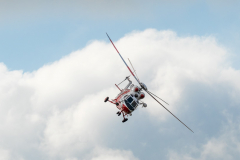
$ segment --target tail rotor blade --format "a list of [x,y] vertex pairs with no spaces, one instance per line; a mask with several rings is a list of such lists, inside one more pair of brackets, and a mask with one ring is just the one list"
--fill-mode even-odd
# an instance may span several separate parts
[[148,92],[150,93],[164,102],[168,105],[170,105],[162,99],[157,96],[149,91]]
[[154,97],[150,94],[151,93],[146,90],[147,93],[154,99],[163,107],[171,114],[180,122],[192,132],[194,133],[192,130],[179,119],[172,113],[163,105]]

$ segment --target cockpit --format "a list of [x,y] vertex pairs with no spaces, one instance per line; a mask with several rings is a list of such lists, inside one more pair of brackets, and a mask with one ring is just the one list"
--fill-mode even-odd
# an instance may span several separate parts
[[132,111],[136,108],[138,104],[133,98],[130,94],[125,100],[125,102],[128,108]]

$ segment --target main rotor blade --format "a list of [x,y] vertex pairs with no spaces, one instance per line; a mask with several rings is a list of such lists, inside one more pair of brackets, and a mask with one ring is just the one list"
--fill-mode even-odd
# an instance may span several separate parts
[[139,84],[141,83],[139,81],[134,74],[128,66],[127,64],[119,52],[110,38],[107,33],[106,33],[110,41],[118,53],[124,63],[129,70],[130,72]]
[[129,58],[128,59],[129,61],[135,74],[136,74],[137,79],[139,80],[138,76],[137,75],[136,71],[133,66]]
[[179,119],[172,113],[164,106],[154,97],[146,90],[145,91],[154,99],[162,106],[171,114],[180,122],[191,131],[194,133],[192,130]]
[[148,92],[150,93],[164,102],[168,105],[170,105],[162,99],[157,96],[149,91]]

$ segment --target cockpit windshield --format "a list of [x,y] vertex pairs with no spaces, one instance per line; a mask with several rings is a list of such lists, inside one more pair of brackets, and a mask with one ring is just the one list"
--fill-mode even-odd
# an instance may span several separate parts
[[134,100],[133,99],[130,95],[129,98],[127,98],[128,103],[130,103]]
[[133,111],[134,109],[135,108],[136,108],[138,104],[137,103],[134,99],[133,101],[133,99],[130,95],[125,101],[127,106],[128,106],[129,109]]

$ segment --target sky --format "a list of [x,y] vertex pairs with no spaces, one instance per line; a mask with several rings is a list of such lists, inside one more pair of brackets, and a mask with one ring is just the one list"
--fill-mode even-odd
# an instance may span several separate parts
[[[174,0],[126,1],[93,0],[65,1],[28,1],[0,0],[0,122],[0,159],[7,160],[27,160],[31,159],[42,160],[144,160],[148,159],[157,160],[236,160],[240,155],[240,120],[239,116],[240,76],[239,54],[240,30],[240,2],[234,0],[226,1],[222,0],[196,1],[187,0],[179,1]],[[145,83],[150,91],[162,98],[169,103],[166,107],[195,132],[192,133],[156,102],[148,96],[143,100],[149,106],[145,108],[139,107],[133,114],[126,123],[122,123],[122,118],[116,115],[117,109],[114,105],[102,102],[108,95],[112,100],[118,93],[118,89],[113,85],[120,82],[130,74],[106,36],[106,31],[112,39],[125,60],[130,58],[141,81]],[[123,88],[126,82],[119,86]],[[135,80],[131,78],[136,85]]]

